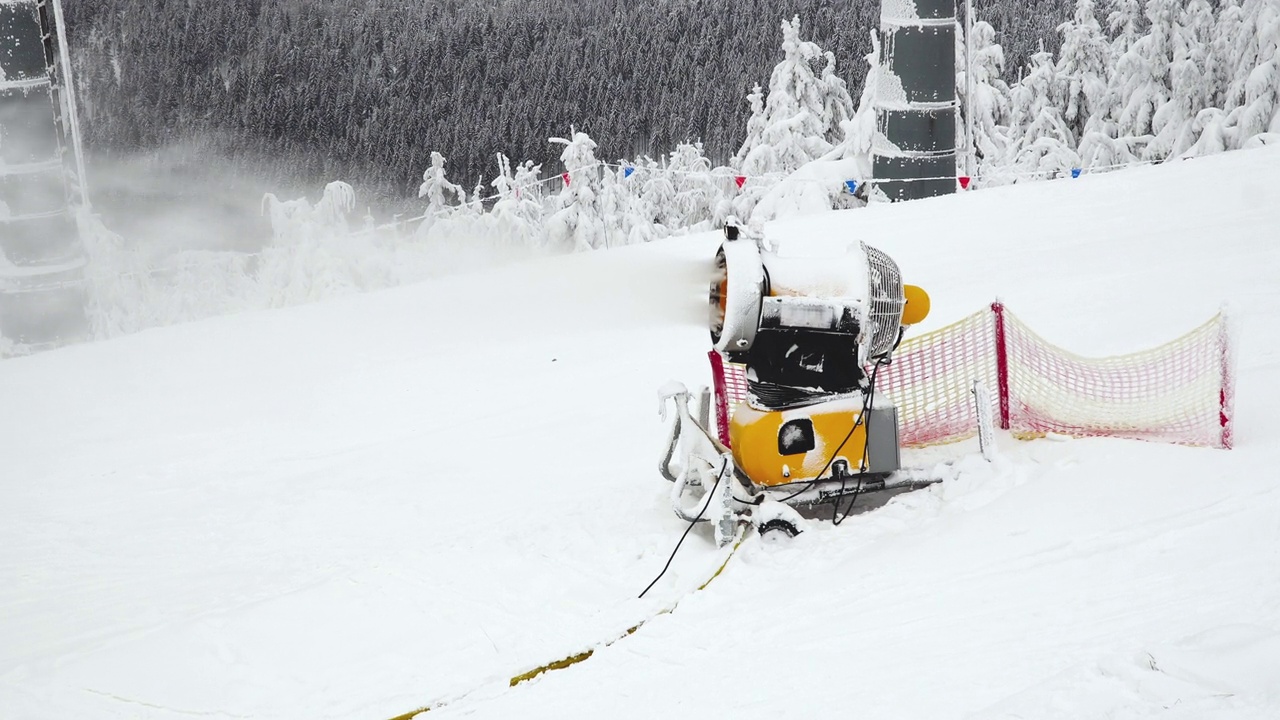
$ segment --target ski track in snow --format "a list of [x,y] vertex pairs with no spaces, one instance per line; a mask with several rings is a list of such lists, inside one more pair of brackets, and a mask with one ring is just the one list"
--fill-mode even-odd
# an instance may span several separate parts
[[[693,532],[667,575],[643,601],[634,597],[661,568],[681,531],[656,468],[662,435],[655,390],[669,379],[706,382],[705,284],[717,238],[707,235],[534,262],[303,307],[210,320],[0,363],[0,579],[0,718],[386,718],[442,700],[456,700],[430,717],[811,717],[856,711],[863,718],[1277,718],[1280,710],[1280,388],[1280,151],[1264,148],[1160,166],[780,221],[769,228],[780,237],[849,237],[886,250],[933,299],[934,314],[916,333],[959,319],[998,297],[1046,339],[1088,356],[1130,352],[1174,339],[1232,302],[1238,333],[1237,449],[1227,452],[1110,440],[1003,442],[995,465],[967,458],[944,485],[904,495],[835,527],[820,522],[796,539],[750,538],[706,591],[688,594],[714,572],[719,557],[705,533]],[[640,630],[575,666],[508,689],[509,677],[613,639],[651,616]],[[906,454],[908,463],[929,464],[974,451],[966,444]],[[676,613],[653,616],[683,596]]]

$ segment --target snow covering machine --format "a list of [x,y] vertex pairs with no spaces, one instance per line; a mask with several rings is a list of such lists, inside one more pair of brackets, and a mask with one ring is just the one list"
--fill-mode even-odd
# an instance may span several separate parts
[[727,444],[710,430],[710,393],[704,389],[694,410],[690,410],[690,392],[678,382],[669,383],[660,393],[664,419],[672,406],[675,414],[659,471],[673,483],[672,501],[676,514],[689,523],[711,522],[718,545],[731,541],[743,521],[762,531],[781,530],[794,536],[806,522],[796,508],[831,504],[833,519],[846,515],[861,494],[919,487],[937,481],[901,470],[897,409],[876,391],[876,376],[890,361],[907,328],[928,315],[929,297],[921,288],[903,284],[898,266],[887,254],[861,243],[829,243],[824,238],[777,245],[729,226],[717,255],[709,295],[711,340],[727,361],[745,366],[746,399],[731,409]]

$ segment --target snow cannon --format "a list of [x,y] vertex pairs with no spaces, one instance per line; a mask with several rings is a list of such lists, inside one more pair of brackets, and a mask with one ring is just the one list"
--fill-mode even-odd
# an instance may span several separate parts
[[[812,238],[799,242],[773,243],[730,226],[715,259],[709,294],[710,335],[714,348],[729,363],[741,367],[746,382],[746,397],[730,406],[727,439],[709,432],[709,393],[703,392],[697,421],[690,412],[688,390],[676,383],[663,390],[663,411],[672,400],[678,410],[660,470],[673,484],[672,499],[676,514],[690,522],[715,521],[717,541],[727,542],[743,519],[761,528],[798,532],[804,521],[794,507],[834,504],[833,513],[848,512],[860,494],[925,485],[901,473],[897,410],[887,398],[876,395],[876,375],[889,361],[908,327],[923,320],[929,312],[929,297],[921,288],[902,284],[900,269],[888,255],[863,243]],[[679,448],[684,463],[677,469],[672,464]]]

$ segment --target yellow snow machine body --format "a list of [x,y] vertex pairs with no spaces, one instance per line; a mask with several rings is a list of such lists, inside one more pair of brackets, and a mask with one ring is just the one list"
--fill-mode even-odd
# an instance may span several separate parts
[[[730,225],[717,256],[709,294],[711,340],[726,361],[746,367],[747,398],[729,409],[728,443],[710,431],[710,395],[704,390],[697,409],[690,411],[688,390],[676,382],[662,390],[664,414],[670,399],[677,412],[660,470],[673,483],[672,498],[676,513],[687,521],[713,521],[718,542],[728,542],[743,519],[762,529],[782,529],[794,535],[805,522],[793,507],[833,503],[837,511],[866,493],[926,485],[933,481],[900,472],[897,409],[875,390],[878,369],[889,363],[907,327],[924,319],[929,309],[928,295],[919,288],[902,284],[898,267],[887,255],[862,243],[807,240],[778,245],[746,236]],[[672,462],[678,454],[684,461],[677,469]]]

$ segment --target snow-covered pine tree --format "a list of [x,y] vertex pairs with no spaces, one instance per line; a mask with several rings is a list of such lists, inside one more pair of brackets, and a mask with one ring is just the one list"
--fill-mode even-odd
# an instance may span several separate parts
[[446,158],[439,152],[431,151],[431,164],[423,174],[423,181],[419,189],[419,198],[426,199],[427,205],[424,211],[425,217],[418,233],[424,237],[434,223],[450,211],[454,204],[464,202],[467,195],[461,186],[447,180],[445,170]]
[[1066,85],[1059,73],[1052,54],[1043,49],[1029,57],[1030,64],[1020,81],[1011,90],[1010,120],[1011,139],[1016,143],[1021,141],[1028,127],[1041,115],[1041,111],[1048,109],[1054,110],[1063,129],[1062,134],[1066,135],[1066,126],[1059,109],[1065,105],[1063,91]]
[[1280,10],[1278,0],[1226,0],[1220,9],[1212,43],[1215,81],[1221,84],[1222,94],[1217,103],[1229,115],[1245,104],[1249,78],[1253,71],[1266,60],[1268,54],[1264,46],[1267,26]]
[[1106,120],[1098,115],[1089,120],[1085,133],[1078,146],[1077,153],[1080,159],[1080,167],[1087,170],[1102,170],[1118,168],[1139,162],[1141,150],[1145,143],[1145,139],[1124,136],[1116,137],[1115,124]]
[[1171,94],[1170,69],[1174,62],[1173,30],[1180,8],[1180,0],[1148,0],[1145,13],[1150,25],[1149,32],[1136,40],[1118,59],[1113,77],[1112,91],[1120,109],[1116,116],[1119,134],[1137,139],[1144,148],[1153,133],[1153,122],[1156,111],[1169,101]]
[[490,183],[495,195],[494,211],[497,212],[501,207],[505,210],[509,207],[508,203],[515,199],[515,183],[509,158],[499,151],[496,155],[499,170],[498,174]]
[[[1243,103],[1231,113],[1237,147],[1251,146],[1257,136],[1269,133],[1280,133],[1280,0],[1263,0],[1256,13],[1255,33],[1257,52],[1257,64],[1249,73],[1245,80]],[[1246,30],[1251,14],[1246,1]]]
[[798,16],[782,23],[784,58],[772,70],[767,98],[764,103],[761,136],[753,148],[738,151],[741,158],[739,167],[745,174],[790,173],[806,163],[827,153],[833,146],[825,139],[829,123],[825,117],[827,99],[833,96],[831,91],[815,73],[813,63],[823,59],[823,52],[814,42],[800,40],[800,21]]
[[1114,9],[1108,14],[1108,26],[1112,38],[1111,55],[1113,63],[1128,51],[1140,36],[1142,28],[1145,24],[1140,0],[1113,0],[1112,6]]
[[[1244,38],[1244,14],[1239,0],[1221,0],[1212,35],[1208,69],[1215,92],[1210,105],[1228,112],[1239,106],[1239,99],[1232,97],[1236,72],[1253,39]],[[1256,52],[1252,55],[1256,61]]]
[[872,50],[864,58],[868,66],[867,73],[856,111],[845,126],[844,138],[840,148],[840,158],[865,157],[865,176],[869,177],[871,170],[871,156],[878,130],[878,125],[875,101],[881,70],[881,48],[876,31],[870,31]]
[[349,184],[343,181],[334,181],[327,184],[323,193],[322,198],[315,206],[313,218],[315,222],[332,232],[345,235],[348,231],[348,217],[356,208],[356,197],[354,188]]
[[[757,92],[747,97],[754,107],[748,126],[748,137],[733,160],[732,167],[747,178],[744,185],[731,187],[727,200],[717,203],[716,217],[732,215],[741,219],[752,217],[755,207],[772,185],[763,176],[789,176],[814,160],[831,160],[839,156],[854,109],[845,84],[835,75],[834,56],[826,54],[814,42],[800,40],[800,21],[798,16],[782,23],[784,58],[772,70],[767,98],[760,104]],[[821,70],[815,73],[816,63],[822,63]]]
[[1066,85],[1060,77],[1051,53],[1042,50],[1031,57],[1031,67],[1020,83],[1012,90],[1012,104],[1011,141],[1007,152],[1008,164],[1020,178],[1040,179],[1062,175],[1079,166],[1079,158],[1075,151],[1076,142],[1059,109],[1064,103],[1062,91]]
[[659,202],[669,204],[674,192],[669,183],[665,181],[656,185],[651,185],[651,181],[662,174],[658,163],[649,157],[643,156],[630,163],[634,169],[632,175],[624,181],[627,187],[625,213],[622,218],[622,224],[628,244],[637,244],[667,236],[669,232],[659,219],[660,215]]
[[823,54],[825,60],[820,79],[823,96],[823,104],[824,138],[829,145],[834,146],[840,144],[844,138],[844,123],[853,117],[855,110],[846,82],[835,73],[836,60],[834,53],[828,51]]
[[1094,0],[1077,0],[1073,19],[1057,27],[1063,38],[1058,63],[1058,72],[1065,85],[1062,93],[1066,104],[1062,108],[1064,120],[1076,138],[1083,138],[1089,118],[1106,112],[1110,70],[1111,48],[1096,18]]
[[[1190,55],[1190,48],[1199,47],[1204,54],[1202,61],[1204,65],[1208,66],[1208,57],[1212,50],[1213,36],[1216,24],[1214,6],[1207,0],[1185,0],[1178,22],[1190,43],[1187,47]],[[1210,104],[1214,98],[1210,97]]]
[[544,185],[540,180],[541,166],[530,160],[525,161],[513,169],[505,155],[499,154],[500,175],[491,183],[500,196],[493,210],[514,216],[530,228],[531,237],[541,240],[532,244],[540,245],[545,243],[544,230],[544,221],[547,209],[544,194]]
[[737,186],[736,181],[737,171],[728,165],[714,168],[711,172],[711,177],[716,191],[714,197],[715,203],[712,209],[711,223],[713,228],[721,228],[731,219],[736,219],[734,207],[734,201],[740,191]]
[[485,210],[484,201],[486,200],[485,191],[485,184],[483,179],[477,181],[469,200],[466,203],[466,209],[468,214],[476,216],[485,215]]
[[[1240,19],[1240,8],[1236,0],[1219,0],[1212,4],[1206,0],[1191,0],[1186,9],[1184,24],[1191,28],[1200,45],[1202,58],[1197,66],[1205,87],[1201,109],[1193,120],[1191,132],[1197,139],[1195,145],[1181,154],[1186,157],[1222,152],[1230,147],[1232,134],[1228,126],[1228,116],[1226,112],[1226,98],[1231,80],[1224,62],[1229,54],[1219,38],[1219,32],[1224,31],[1223,19],[1229,28],[1233,22],[1226,17],[1234,14],[1236,21]],[[1272,1],[1280,8],[1280,2]]]
[[676,189],[671,176],[664,164],[645,155],[637,161],[637,165],[642,168],[641,201],[640,206],[659,233],[668,234],[677,227],[677,216],[675,210]]
[[746,137],[741,147],[731,162],[731,167],[736,170],[741,169],[747,157],[762,143],[765,126],[764,91],[758,83],[746,97],[750,110],[750,114],[746,128]]
[[603,164],[600,169],[600,187],[598,197],[598,205],[604,237],[604,246],[609,247],[616,247],[627,244],[627,232],[624,226],[626,214],[629,207],[629,187],[626,181],[624,167],[611,167]]
[[506,231],[516,243],[528,247],[537,247],[544,244],[541,236],[542,222],[542,207],[537,176],[540,168],[527,161],[513,172],[508,157],[501,153],[497,153],[499,173],[491,182],[496,198],[490,213],[502,231]]
[[522,164],[515,168],[513,175],[514,193],[521,202],[522,215],[526,220],[541,222],[545,213],[546,203],[544,190],[545,186],[541,181],[541,165],[531,160],[525,160]]
[[716,188],[711,176],[712,163],[705,157],[701,142],[680,143],[669,157],[668,167],[674,189],[673,208],[673,227],[685,230],[692,230],[711,219],[717,199]]
[[[973,74],[973,151],[977,161],[976,171],[979,177],[994,177],[999,174],[997,168],[1003,159],[1009,143],[1009,130],[1011,103],[1011,90],[1002,78],[1004,67],[1004,55],[1002,47],[995,43],[995,30],[989,23],[975,19],[972,29]],[[960,109],[957,147],[964,153],[964,111],[969,108],[965,94],[967,87],[963,57],[964,45],[958,47],[960,71],[957,75],[957,95]]]
[[552,244],[566,250],[583,251],[603,247],[605,239],[598,200],[601,185],[599,164],[594,154],[597,144],[585,132],[571,131],[571,138],[551,138],[549,142],[566,146],[560,157],[568,178],[557,199],[558,210],[548,219],[547,228],[549,240]]
[[1111,168],[1137,162],[1148,137],[1134,138],[1121,131],[1120,119],[1123,109],[1120,96],[1120,79],[1116,73],[1120,58],[1124,57],[1138,40],[1145,21],[1140,0],[1112,0],[1107,25],[1112,37],[1108,54],[1107,71],[1108,83],[1102,105],[1088,114],[1082,134],[1078,138],[1077,148],[1083,169],[1096,169]]
[[517,200],[515,190],[515,184],[509,159],[505,154],[498,152],[496,156],[498,167],[498,174],[491,180],[490,185],[494,192],[494,201],[491,212],[494,215],[514,216]]
[[1212,9],[1206,0],[1188,0],[1171,26],[1172,60],[1169,70],[1170,93],[1168,101],[1157,109],[1152,119],[1153,138],[1144,151],[1145,158],[1155,161],[1181,156],[1195,146],[1199,133],[1203,128],[1197,124],[1198,115],[1211,103],[1213,94],[1208,66],[1208,58],[1214,21]]

